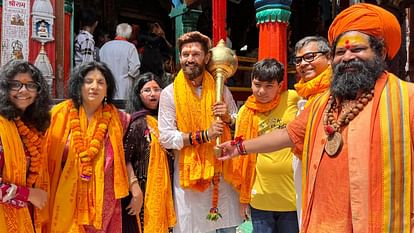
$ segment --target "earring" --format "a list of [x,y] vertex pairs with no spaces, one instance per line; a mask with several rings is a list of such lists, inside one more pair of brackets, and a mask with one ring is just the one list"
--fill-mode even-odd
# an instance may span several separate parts
[[106,105],[107,103],[107,97],[105,96],[103,100],[103,104]]

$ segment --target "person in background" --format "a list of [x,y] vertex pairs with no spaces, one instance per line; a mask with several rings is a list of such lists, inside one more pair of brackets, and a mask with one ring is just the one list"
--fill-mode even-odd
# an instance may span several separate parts
[[101,62],[106,63],[106,64],[112,72],[115,78],[117,87],[117,91],[114,95],[114,99],[119,100],[127,100],[132,87],[135,80],[139,74],[140,62],[137,50],[135,46],[127,40],[131,37],[132,29],[130,25],[125,23],[122,23],[117,26],[116,31],[116,35],[115,39],[104,44],[100,50],[100,56]]
[[128,41],[135,45],[136,48],[139,54],[141,54],[140,48],[142,47],[141,43],[139,39],[140,37],[141,29],[140,25],[136,24],[132,24],[131,26],[132,30],[130,38],[129,37]]
[[95,42],[93,36],[93,34],[98,24],[97,16],[96,15],[95,10],[89,9],[83,9],[80,13],[81,29],[79,33],[76,37],[74,41],[74,48],[75,52],[74,57],[75,67],[85,62],[88,62],[96,60]]
[[[228,162],[223,163],[217,160],[214,153],[215,139],[222,136],[223,140],[230,137],[229,125],[233,123],[237,112],[237,108],[229,90],[225,86],[223,96],[224,101],[215,99],[215,83],[213,78],[206,68],[210,58],[209,50],[211,46],[211,40],[199,32],[195,31],[183,34],[178,40],[178,46],[180,53],[180,63],[182,68],[173,82],[161,92],[158,123],[160,132],[160,144],[167,149],[172,149],[175,156],[174,171],[174,197],[177,222],[173,232],[197,232],[201,233],[208,232],[235,232],[235,226],[241,223],[239,212],[238,196],[229,183],[223,180],[231,173]],[[218,115],[219,119],[215,119]]]
[[170,62],[171,56],[171,51],[172,47],[166,39],[163,29],[159,25],[158,23],[150,24],[150,33],[146,36],[142,36],[142,40],[144,47],[142,54],[141,64],[140,71],[142,73],[151,72],[160,78],[161,86],[167,86],[173,81],[172,74],[167,71],[165,67],[166,63]]
[[[157,117],[158,113],[158,106],[161,90],[160,82],[157,76],[149,72],[140,75],[131,93],[129,101],[127,103],[127,110],[131,115],[130,125],[124,138],[125,153],[127,165],[128,175],[133,182],[130,186],[130,195],[122,200],[123,222],[123,233],[134,233],[139,232],[139,227],[144,232],[167,232],[175,225],[176,220],[173,203],[172,188],[169,165],[172,159],[168,151],[161,147],[159,140],[159,134]],[[145,202],[142,209],[142,197],[139,190],[142,190]],[[136,222],[139,214],[139,223]]]
[[73,72],[69,81],[69,94],[70,98],[54,106],[52,110],[52,120],[47,135],[46,147],[49,158],[49,168],[51,183],[50,201],[52,210],[51,215],[50,232],[97,232],[118,233],[122,232],[121,198],[127,196],[129,186],[122,138],[129,121],[129,115],[117,109],[113,104],[113,98],[116,91],[115,80],[110,70],[105,64],[94,61],[80,65]]
[[98,33],[98,39],[95,47],[96,61],[100,61],[99,52],[100,52],[100,48],[107,42],[111,40],[111,38],[110,33],[104,30],[103,30]]
[[[331,59],[331,49],[328,42],[325,38],[317,36],[308,36],[298,41],[295,46],[295,56],[293,59],[296,69],[296,71],[300,78],[299,82],[294,85],[295,89],[301,98],[298,102],[298,115],[308,106],[321,94],[329,89],[332,76]],[[294,173],[295,187],[297,195],[297,207],[298,219],[300,223],[301,215],[302,197],[301,193],[302,181],[302,163],[295,155],[293,158]]]
[[[267,233],[279,232],[288,233],[295,233],[299,232],[296,211],[296,197],[293,179],[292,159],[293,153],[289,147],[272,153],[253,154],[233,159],[232,164],[236,171],[234,175],[233,184],[240,193],[240,207],[241,217],[247,220],[251,216],[252,223],[254,232]],[[237,116],[235,135],[235,141],[242,138],[250,139],[277,129],[282,129],[295,118],[297,111],[297,102],[300,98],[294,90],[282,91],[284,71],[283,65],[275,59],[268,58],[254,63],[251,78],[251,86],[253,94],[249,96],[244,106],[241,107]]]
[[401,47],[401,27],[396,17],[386,10],[373,4],[362,3],[352,5],[336,16],[329,29],[328,40],[332,44],[333,56],[332,64],[333,74],[329,90],[318,98],[284,129],[276,130],[254,139],[234,143],[226,142],[219,146],[224,150],[224,159],[240,154],[269,152],[286,147],[295,147],[296,155],[302,160],[304,168],[302,192],[303,202],[301,233],[396,232],[410,233],[414,224],[413,213],[413,201],[414,193],[412,187],[414,162],[413,158],[414,122],[414,85],[400,79],[385,69],[386,59],[394,59]]
[[0,194],[0,231],[4,233],[13,233],[17,232],[38,233],[45,232],[45,223],[49,221],[47,204],[49,188],[49,176],[47,166],[47,155],[43,150],[43,136],[50,123],[50,116],[49,109],[50,103],[49,88],[46,81],[39,70],[29,62],[20,60],[12,60],[3,66],[0,72]]

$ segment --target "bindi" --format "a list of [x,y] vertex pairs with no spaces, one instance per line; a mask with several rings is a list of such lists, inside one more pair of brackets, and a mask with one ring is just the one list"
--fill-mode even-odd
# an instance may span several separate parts
[[350,42],[351,41],[347,40],[345,42],[345,47],[346,49],[350,49]]

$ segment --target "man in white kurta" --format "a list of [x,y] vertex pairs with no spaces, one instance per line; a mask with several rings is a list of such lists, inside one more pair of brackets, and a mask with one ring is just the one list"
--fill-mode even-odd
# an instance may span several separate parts
[[129,98],[129,94],[132,89],[133,83],[139,74],[140,62],[137,50],[133,44],[126,40],[131,36],[132,30],[131,26],[125,23],[117,25],[117,35],[115,39],[104,44],[99,52],[100,61],[105,63],[109,67],[113,74],[115,78],[117,87],[117,91],[114,96],[114,99],[125,100]]
[[[207,189],[202,192],[187,188],[180,187],[180,173],[179,164],[180,152],[184,147],[193,146],[193,143],[189,140],[191,133],[180,131],[177,122],[177,109],[174,94],[178,90],[173,86],[178,82],[176,77],[176,81],[165,88],[161,93],[158,119],[160,134],[160,143],[167,149],[173,149],[175,154],[174,175],[174,197],[177,222],[173,232],[186,233],[200,233],[231,232],[235,233],[235,227],[241,223],[241,219],[239,213],[238,195],[228,183],[221,176],[219,186],[218,209],[222,217],[215,221],[205,219],[212,205],[212,199],[213,185],[210,185]],[[180,60],[182,69],[177,76],[183,75],[186,79],[191,81],[194,93],[191,91],[185,93],[189,95],[195,94],[200,98],[204,98],[205,94],[203,91],[203,79],[208,73],[204,70],[209,58],[208,49],[210,45],[209,39],[200,33],[196,32],[191,32],[183,35],[179,40]],[[215,115],[221,115],[223,120],[218,121],[214,121],[208,129],[199,129],[207,131],[210,138],[214,138],[221,135],[223,129],[222,124],[233,122],[237,112],[237,108],[230,92],[226,86],[224,89],[224,103],[219,106],[212,107]]]

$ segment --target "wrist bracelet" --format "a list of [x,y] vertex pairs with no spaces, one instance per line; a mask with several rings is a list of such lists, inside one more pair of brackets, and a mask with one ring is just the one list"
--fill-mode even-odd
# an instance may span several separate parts
[[192,132],[190,132],[189,135],[189,141],[190,145],[193,145],[192,136]]
[[231,141],[231,145],[236,147],[237,151],[238,151],[239,155],[246,155],[248,154],[246,150],[244,145],[244,141],[242,136],[237,136],[239,137],[233,138],[235,139]]
[[198,145],[198,143],[196,137],[196,133],[191,133],[191,138],[192,144],[190,145]]
[[203,143],[206,143],[207,141],[205,135],[205,131],[203,131],[205,130],[201,131],[201,138]]
[[196,140],[198,144],[202,144],[203,143],[201,137],[200,131],[198,131],[200,130],[196,131],[195,135],[196,133]]
[[208,134],[208,130],[205,130],[205,134],[207,142],[210,142],[210,139]]
[[129,184],[129,186],[133,186],[131,185],[136,182],[138,183],[138,178],[136,176],[132,176],[134,177],[131,177]]

